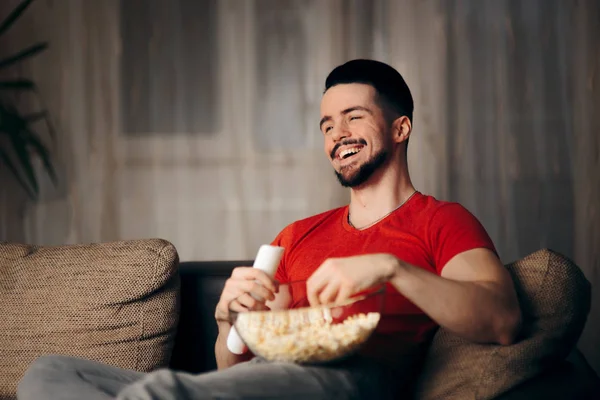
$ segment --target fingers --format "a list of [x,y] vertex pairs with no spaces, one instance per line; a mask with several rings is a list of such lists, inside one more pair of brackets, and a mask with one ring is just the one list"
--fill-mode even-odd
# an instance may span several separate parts
[[[269,310],[269,307],[265,304],[264,300],[259,299],[253,294],[241,292],[240,295],[227,301],[225,299],[219,302],[215,317],[218,320],[228,320],[230,310],[237,312],[256,311],[260,311]],[[226,297],[230,299],[230,296]]]
[[337,304],[339,304],[346,300],[350,298],[350,297],[353,293],[353,289],[352,291],[350,286],[341,286],[334,301]]
[[327,303],[334,300],[336,298],[339,287],[339,267],[336,259],[326,259],[310,277],[307,282],[307,295],[310,305],[313,306]]
[[248,311],[248,307],[247,307],[242,304],[236,299],[232,301],[231,301],[229,305],[229,309],[236,312],[243,312]]
[[265,303],[256,299],[249,294],[245,293],[233,301],[236,302],[246,309],[242,311],[261,311],[270,309],[265,305]]
[[319,296],[322,291],[324,290],[327,285],[328,281],[328,276],[327,272],[328,270],[326,261],[311,275],[307,281],[307,295],[309,302],[310,306],[315,306],[321,304]]
[[238,267],[233,270],[232,275],[226,282],[215,312],[215,318],[219,321],[229,321],[229,309],[237,312],[252,310],[264,310],[269,308],[264,303],[275,299],[275,293],[277,293],[279,288],[279,284],[262,271],[251,267]]
[[275,293],[277,293],[278,289],[278,283],[270,277],[263,271],[255,268],[247,267],[238,267],[233,270],[231,278],[247,280],[257,280],[263,286]]
[[326,285],[323,289],[318,295],[319,303],[322,304],[329,304],[335,301],[339,291],[339,284],[334,281]]
[[309,302],[309,306],[315,306],[320,304],[319,299],[319,294],[324,287],[325,286],[324,282],[313,275],[308,279],[307,284],[307,295]]
[[344,260],[340,259],[328,259],[319,267],[307,281],[307,297],[311,306],[325,304],[338,303],[348,299],[357,289],[353,279],[348,276],[348,267],[344,265]]
[[271,301],[275,299],[275,295],[273,291],[263,286],[259,283],[255,281],[239,281],[239,288],[245,293],[251,294],[255,299],[263,302],[267,301]]

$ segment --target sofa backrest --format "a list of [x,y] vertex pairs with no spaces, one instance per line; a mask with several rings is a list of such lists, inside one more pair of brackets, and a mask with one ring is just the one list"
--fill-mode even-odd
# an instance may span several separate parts
[[171,368],[195,373],[204,372],[216,369],[214,347],[218,332],[215,320],[215,309],[226,281],[231,275],[233,268],[244,265],[252,265],[254,261],[232,261],[210,262],[181,262],[179,268],[181,280],[181,298],[180,319],[170,364]]

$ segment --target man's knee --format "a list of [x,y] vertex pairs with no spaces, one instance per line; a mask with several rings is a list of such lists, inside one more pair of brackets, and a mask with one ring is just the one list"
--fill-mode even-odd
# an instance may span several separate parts
[[24,399],[35,398],[29,395],[31,394],[38,393],[37,386],[55,372],[67,369],[72,362],[73,358],[71,357],[59,355],[44,355],[34,360],[28,367],[18,384],[17,391],[17,395],[19,399]]

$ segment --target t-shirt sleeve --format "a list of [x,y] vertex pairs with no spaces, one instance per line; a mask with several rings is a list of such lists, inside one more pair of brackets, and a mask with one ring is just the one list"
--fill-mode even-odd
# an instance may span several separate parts
[[485,248],[490,250],[497,254],[494,244],[483,226],[476,217],[465,208],[457,203],[448,203],[441,206],[433,215],[430,221],[429,232],[430,240],[436,271],[439,274],[450,259],[459,254],[466,251],[477,248]]
[[271,245],[276,246],[285,247],[284,253],[281,260],[276,272],[274,278],[281,283],[287,283],[290,281],[287,273],[286,266],[286,257],[287,251],[291,237],[291,226],[288,226],[281,231],[271,243]]

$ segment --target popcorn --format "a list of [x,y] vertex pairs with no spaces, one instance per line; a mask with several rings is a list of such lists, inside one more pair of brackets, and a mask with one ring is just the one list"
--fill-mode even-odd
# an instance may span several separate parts
[[380,314],[375,312],[363,313],[348,317],[342,322],[334,323],[330,310],[326,307],[316,307],[277,311],[260,311],[240,313],[237,318],[236,329],[252,352],[270,361],[279,361],[303,363],[331,361],[357,349],[360,345],[366,341],[379,322]]

